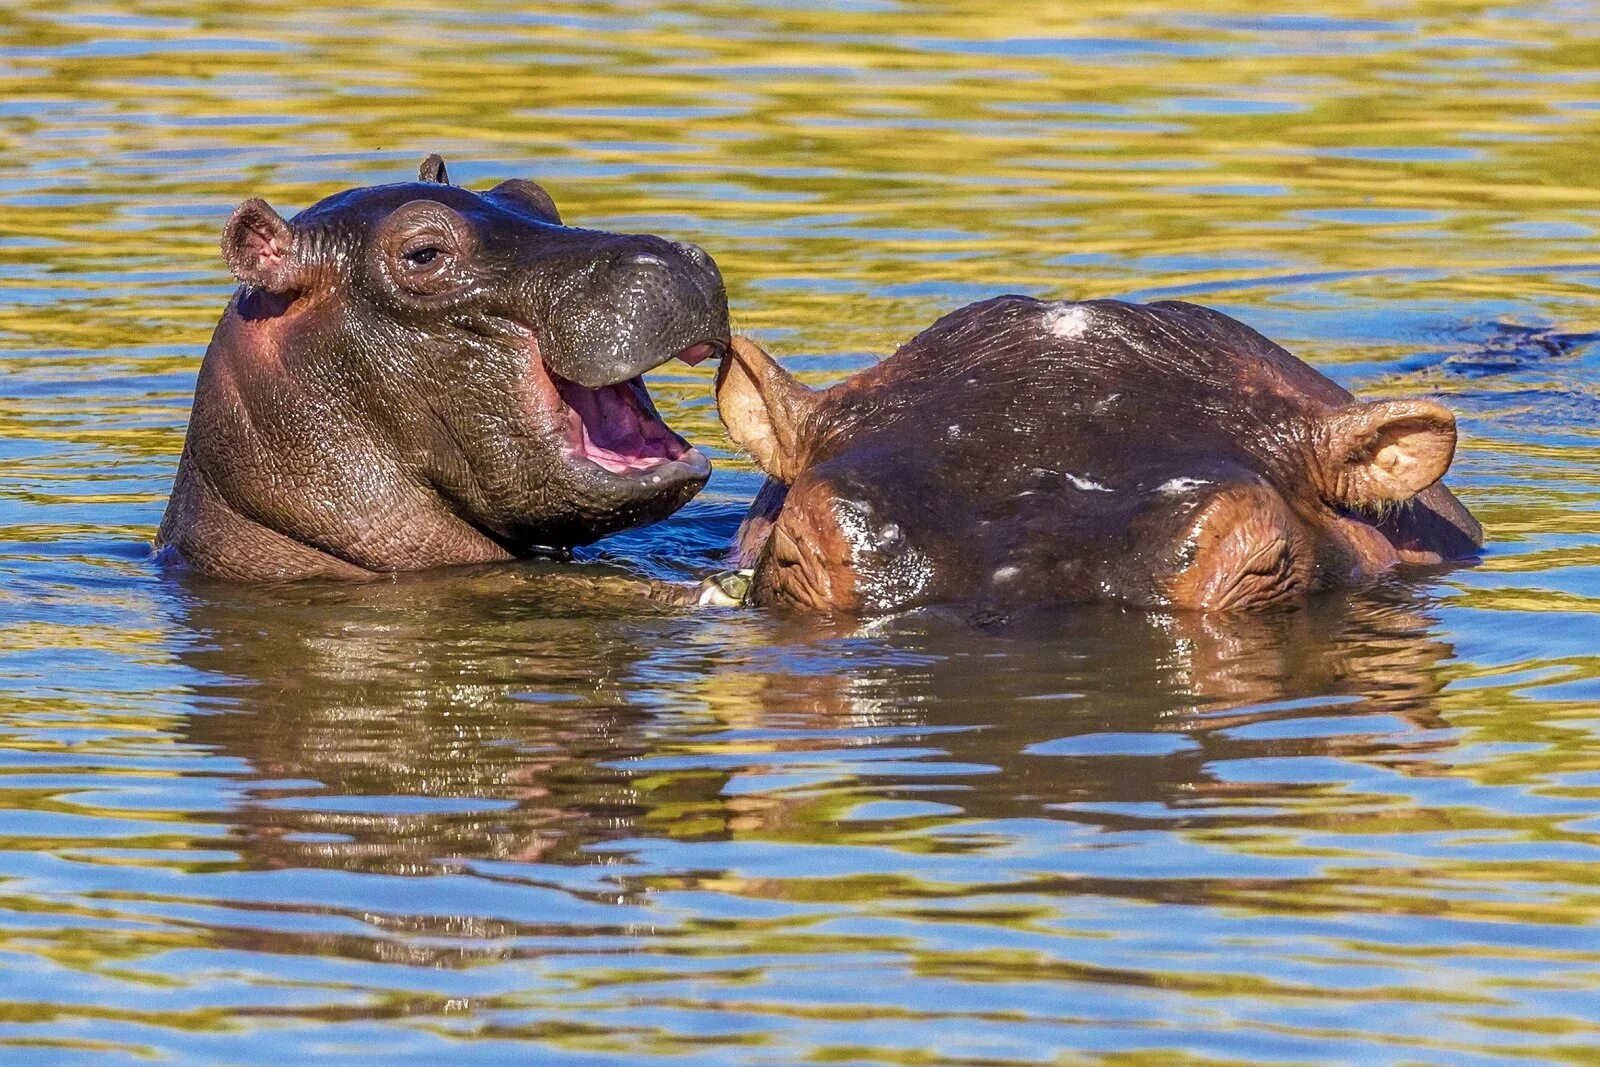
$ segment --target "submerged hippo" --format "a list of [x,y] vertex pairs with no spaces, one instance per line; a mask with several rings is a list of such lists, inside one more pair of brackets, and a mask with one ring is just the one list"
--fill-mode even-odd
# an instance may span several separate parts
[[1481,527],[1439,482],[1457,443],[1453,415],[1427,399],[1364,403],[1259,334],[1219,312],[1186,303],[1054,302],[1005,295],[949,314],[883,362],[824,392],[804,388],[755,345],[737,338],[719,373],[717,400],[730,434],[770,476],[739,533],[738,563],[751,569],[748,603],[827,612],[888,612],[942,601],[998,611],[1047,602],[1112,601],[1150,607],[1220,610],[1278,606],[1405,562],[1435,562],[1473,554],[1481,545]]
[[186,443],[156,545],[208,575],[231,579],[343,577],[508,558],[588,543],[614,531],[662,519],[689,500],[709,477],[709,461],[660,421],[638,376],[677,355],[692,362],[719,353],[729,339],[726,297],[717,266],[700,248],[652,236],[620,235],[564,226],[548,193],[530,181],[513,178],[481,194],[450,185],[442,160],[430,156],[417,182],[351,190],[329,197],[286,222],[262,200],[248,200],[231,215],[222,240],[223,254],[241,286],[217,326],[199,374]]

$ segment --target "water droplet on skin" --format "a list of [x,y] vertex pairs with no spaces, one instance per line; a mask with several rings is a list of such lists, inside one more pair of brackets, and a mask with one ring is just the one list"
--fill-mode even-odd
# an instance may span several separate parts
[[1208,480],[1189,477],[1178,477],[1170,480],[1157,487],[1156,492],[1165,495],[1177,495],[1211,484]]
[[865,502],[839,499],[834,502],[833,513],[850,553],[855,569],[871,574],[864,593],[864,606],[870,610],[889,610],[913,601],[931,584],[934,574],[932,562],[915,547],[905,543],[903,530],[897,523],[889,522],[878,525],[873,519],[871,506]]
[[1070,485],[1081,491],[1112,492],[1110,488],[1090,478],[1067,472],[1063,476]]

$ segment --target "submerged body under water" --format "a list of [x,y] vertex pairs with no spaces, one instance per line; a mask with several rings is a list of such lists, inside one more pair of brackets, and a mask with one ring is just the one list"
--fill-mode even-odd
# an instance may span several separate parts
[[[1590,181],[1600,119],[1591,4],[1334,6],[1315,16],[1230,2],[1205,5],[820,5],[382,5],[366,9],[19,1],[0,13],[0,138],[14,164],[0,180],[0,1061],[499,1059],[546,1063],[1018,1063],[1065,1059],[1439,1063],[1592,1062],[1600,1055],[1600,521],[1600,205]],[[718,455],[711,487],[665,525],[608,539],[576,560],[436,572],[359,585],[232,586],[159,571],[147,556],[177,459],[200,352],[231,287],[213,246],[229,207],[252,194],[293,210],[332,188],[407,178],[431,149],[469,186],[522,173],[550,187],[571,223],[695,240],[718,257],[736,318],[811,385],[837,381],[954,307],[995,294],[1195,300],[1234,314],[1367,399],[1429,394],[1457,411],[1464,439],[1450,482],[1485,525],[1489,547],[1474,567],[1400,571],[1298,610],[1236,618],[1085,608],[1037,615],[989,633],[938,610],[857,623],[639,604],[627,578],[694,579],[715,568],[759,479],[719,434],[706,366],[653,374],[651,389],[670,424]],[[614,575],[616,589],[579,590],[572,575]]]

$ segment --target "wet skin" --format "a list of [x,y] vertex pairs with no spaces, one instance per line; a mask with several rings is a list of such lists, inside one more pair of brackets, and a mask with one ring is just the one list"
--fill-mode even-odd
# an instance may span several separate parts
[[1187,303],[1051,302],[1009,295],[954,311],[878,365],[822,393],[806,389],[752,343],[737,337],[718,377],[718,407],[732,435],[770,476],[739,533],[738,563],[753,568],[750,603],[816,612],[882,613],[935,603],[963,603],[984,616],[1042,603],[1103,601],[1212,611],[1286,606],[1325,588],[1356,582],[1403,562],[1427,564],[1472,555],[1483,543],[1479,524],[1441,483],[1457,442],[1453,415],[1431,400],[1358,403],[1343,389],[1258,333],[1221,313]]
[[482,194],[449,185],[443,162],[430,156],[416,182],[356,189],[329,197],[286,222],[259,199],[240,205],[227,225],[221,247],[241,286],[217,326],[200,371],[184,452],[156,544],[161,553],[213,577],[242,580],[342,577],[509,559],[586,544],[615,531],[661,520],[691,499],[710,475],[708,459],[660,422],[639,375],[676,356],[694,362],[721,352],[729,338],[725,290],[715,263],[701,249],[652,236],[612,234],[564,226],[547,192],[527,180],[509,180]]

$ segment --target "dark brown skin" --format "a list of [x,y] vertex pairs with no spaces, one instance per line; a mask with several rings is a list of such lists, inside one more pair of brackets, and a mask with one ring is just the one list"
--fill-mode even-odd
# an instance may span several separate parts
[[202,363],[185,447],[156,548],[212,577],[239,580],[347,578],[556,552],[668,516],[694,496],[709,475],[709,461],[660,422],[638,375],[676,356],[694,362],[722,351],[729,337],[725,291],[714,261],[698,248],[650,236],[618,235],[566,227],[543,188],[517,178],[482,194],[450,186],[442,160],[430,156],[417,182],[351,190],[332,196],[286,222],[261,200],[247,201],[232,215],[223,238],[223,254],[242,285],[224,313]]
[[1361,580],[1401,562],[1434,563],[1475,554],[1483,542],[1479,524],[1441,483],[1457,442],[1452,413],[1427,399],[1364,403],[1256,332],[1221,313],[1187,303],[1051,302],[1009,295],[954,311],[878,365],[822,393],[802,387],[756,346],[738,337],[718,376],[718,405],[729,431],[771,477],[739,533],[738,563],[753,568],[750,603],[815,612],[883,613],[941,602],[1000,612],[1040,603],[1110,601],[1146,607],[1225,611],[1290,605],[1317,591]]

